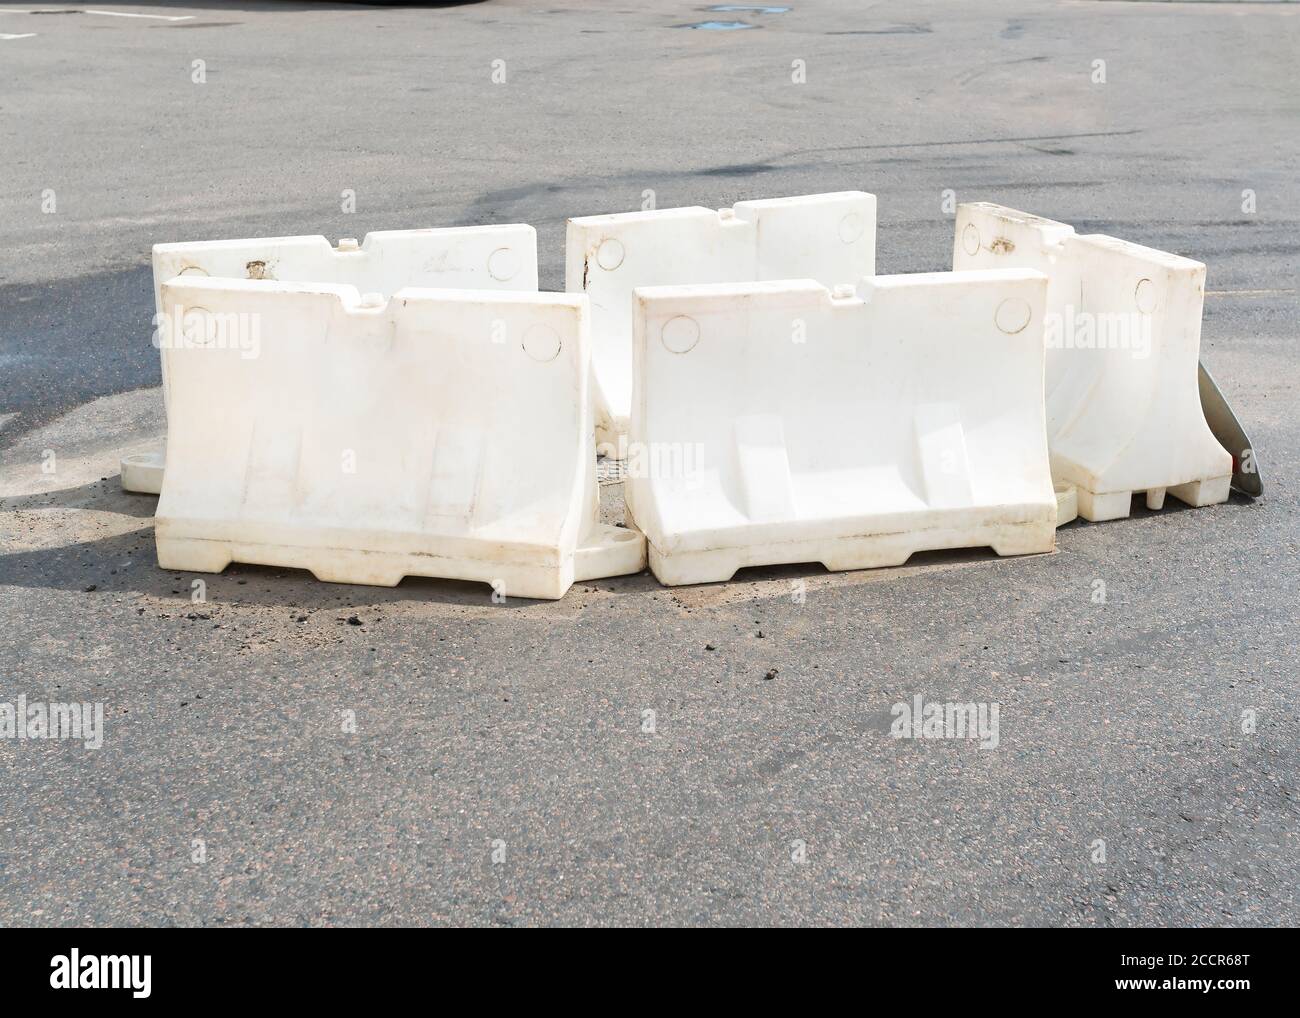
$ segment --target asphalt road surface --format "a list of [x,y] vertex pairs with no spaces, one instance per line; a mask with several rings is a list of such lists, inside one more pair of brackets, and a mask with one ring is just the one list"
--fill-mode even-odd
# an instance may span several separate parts
[[[489,2],[450,6],[319,3],[142,3],[90,9],[34,1],[0,13],[0,700],[103,702],[103,746],[0,739],[0,924],[797,924],[1294,925],[1300,921],[1300,785],[1297,659],[1297,231],[1300,226],[1300,4],[794,0],[784,12],[710,11],[707,4]],[[953,218],[942,197],[994,201],[1205,261],[1209,270],[1201,355],[1252,434],[1267,497],[1062,528],[1056,554],[1008,561],[985,551],[920,555],[901,568],[831,575],[814,566],[745,571],[728,584],[663,589],[647,575],[576,585],[561,602],[492,601],[485,585],[409,579],[393,590],[318,583],[302,572],[236,566],[206,580],[206,602],[192,601],[192,577],[156,567],[151,498],[120,493],[117,457],[163,433],[158,354],[149,344],[151,244],[164,241],[514,222],[538,227],[543,287],[562,290],[565,217],[637,209],[650,189],[659,208],[861,188],[879,196],[878,270],[905,273],[949,268]],[[999,744],[890,738],[892,704],[925,699],[999,704]],[[621,516],[619,485],[604,488],[607,517]],[[683,27],[713,21],[749,24],[732,30]]]

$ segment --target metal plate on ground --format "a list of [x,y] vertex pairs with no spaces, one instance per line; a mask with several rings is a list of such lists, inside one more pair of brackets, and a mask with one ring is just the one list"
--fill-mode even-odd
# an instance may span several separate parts
[[1232,454],[1233,464],[1232,488],[1252,497],[1260,497],[1264,493],[1257,455],[1249,438],[1208,370],[1200,362],[1199,367],[1199,392],[1201,405],[1207,422],[1214,436]]

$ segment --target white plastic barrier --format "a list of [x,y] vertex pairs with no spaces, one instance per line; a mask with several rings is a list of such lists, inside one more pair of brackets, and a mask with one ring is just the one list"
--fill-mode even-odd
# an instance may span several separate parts
[[162,285],[168,332],[163,354],[169,389],[168,461],[154,526],[160,566],[216,573],[232,561],[308,569],[322,580],[393,586],[407,574],[489,582],[507,597],[560,598],[573,581],[635,572],[644,566],[644,540],[633,530],[600,525],[589,393],[587,298],[562,294],[404,289],[388,300],[341,285],[286,283],[182,276]]
[[1000,270],[876,277],[859,285],[830,290],[812,281],[638,289],[635,301],[636,376],[627,489],[628,510],[648,539],[649,563],[660,581],[669,585],[724,580],[744,566],[817,561],[833,571],[898,564],[918,550],[989,545],[1002,556],[1052,550],[1057,514],[1043,424],[1043,312],[1047,280],[1036,271]]
[[627,434],[632,395],[632,295],[635,288],[658,285],[722,283],[811,278],[829,286],[851,283],[875,273],[876,198],[870,194],[854,191],[738,203],[731,209],[716,210],[694,207],[575,218],[568,221],[566,255],[566,290],[590,295],[592,307],[593,363],[597,440],[602,446],[615,446]]
[[1102,235],[1078,236],[1071,226],[991,204],[973,203],[958,206],[953,269],[984,269],[1013,266],[1040,270],[1049,276],[1046,324],[1046,416],[1053,475],[1057,482],[1077,487],[1078,514],[1092,521],[1128,517],[1132,494],[1144,491],[1149,508],[1160,508],[1167,493],[1194,507],[1226,501],[1234,460],[1215,438],[1202,411],[1197,379],[1205,265],[1188,259]]
[[[323,236],[262,238],[154,245],[153,252],[155,311],[161,313],[161,285],[178,276],[273,280],[285,282],[349,284],[363,293],[379,293],[386,297],[405,287],[537,291],[536,233],[530,225],[511,225],[373,232],[361,242],[344,238],[335,249]],[[125,490],[157,494],[161,488],[165,457],[163,447],[122,458],[122,484]],[[164,374],[164,397],[168,382]]]

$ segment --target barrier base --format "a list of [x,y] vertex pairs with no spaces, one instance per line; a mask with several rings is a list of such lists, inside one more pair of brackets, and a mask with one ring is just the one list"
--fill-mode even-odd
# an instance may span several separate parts
[[1078,498],[1077,489],[1072,485],[1056,483],[1054,487],[1057,504],[1057,517],[1056,524],[1058,528],[1078,518]]
[[[1200,480],[1163,488],[1149,489],[1145,492],[1147,509],[1155,510],[1162,509],[1167,494],[1192,507],[1201,507],[1228,501],[1232,478],[1231,474],[1220,477]],[[1129,518],[1133,495],[1142,493],[1140,489],[1119,492],[1095,493],[1083,487],[1077,487],[1078,515],[1091,522]]]
[[528,557],[545,557],[538,549],[492,544],[480,557],[471,554],[475,541],[448,540],[440,551],[406,551],[357,548],[355,537],[348,538],[353,547],[339,547],[322,533],[318,544],[214,539],[177,536],[177,521],[167,521],[156,526],[157,562],[162,569],[220,574],[231,562],[308,570],[318,581],[396,587],[406,575],[483,582],[509,597],[556,600],[562,598],[573,582],[640,572],[647,564],[643,536],[635,530],[600,525],[579,544],[571,561],[558,565],[526,562]]
[[903,565],[915,552],[987,546],[1002,557],[1053,552],[1055,532],[1040,521],[977,526],[955,526],[922,531],[866,535],[843,538],[816,538],[775,545],[767,544],[696,551],[675,551],[667,556],[647,541],[649,565],[656,578],[667,586],[728,581],[740,568],[816,562],[833,572]]
[[643,535],[634,529],[599,524],[576,549],[574,559],[574,581],[584,581],[638,573],[646,568],[647,557]]

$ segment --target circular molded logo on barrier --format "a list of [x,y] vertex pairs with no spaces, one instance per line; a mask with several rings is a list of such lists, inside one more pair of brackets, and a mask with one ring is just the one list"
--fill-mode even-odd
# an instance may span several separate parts
[[1155,310],[1156,302],[1156,286],[1150,278],[1142,278],[1135,286],[1135,301],[1140,312],[1149,315]]
[[1022,298],[1016,297],[1010,297],[1005,299],[1000,303],[995,311],[995,323],[1000,330],[1010,336],[1020,332],[1028,325],[1032,315],[1032,310],[1028,302]]
[[523,349],[531,358],[540,363],[549,362],[558,356],[562,344],[559,336],[554,329],[547,325],[539,323],[531,326],[524,333],[521,344]]
[[597,264],[606,271],[614,271],[621,265],[625,257],[625,249],[623,244],[615,238],[606,238],[599,246],[596,253]]
[[661,340],[666,349],[673,353],[682,354],[690,351],[698,343],[700,336],[699,324],[689,316],[680,315],[672,318],[665,323],[661,332]]
[[862,217],[856,213],[848,213],[841,220],[838,227],[838,233],[841,240],[846,244],[851,244],[857,241],[862,235],[864,231],[864,223]]
[[503,282],[508,281],[517,275],[521,267],[521,261],[519,256],[512,248],[502,247],[493,251],[488,260],[488,271],[493,278]]
[[175,324],[179,327],[181,343],[176,345],[189,348],[214,346],[217,338],[217,324],[213,319],[209,310],[202,307],[191,307],[183,310],[179,320]]

